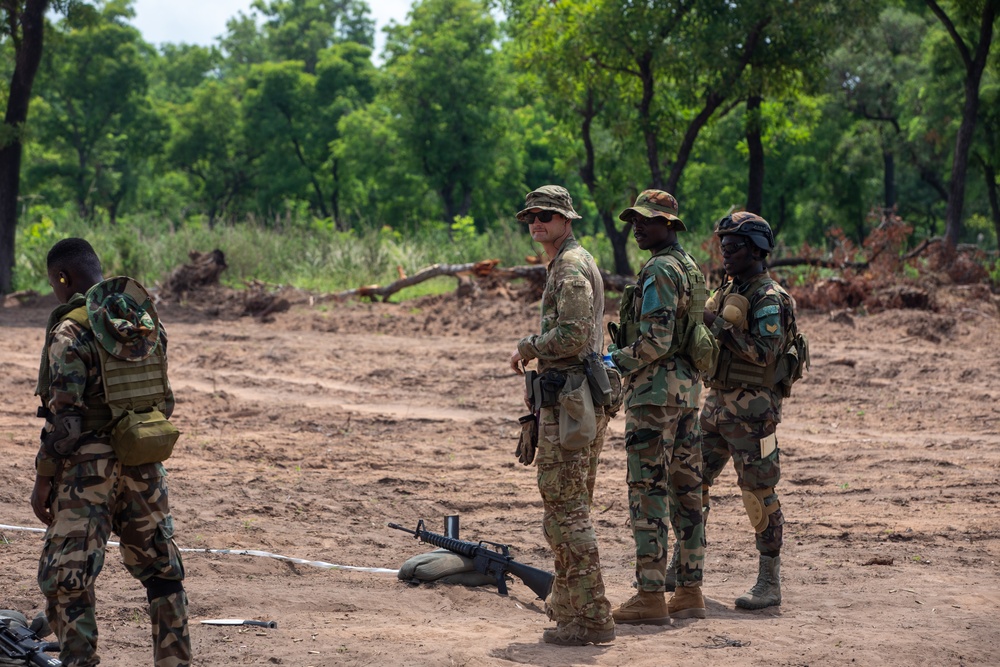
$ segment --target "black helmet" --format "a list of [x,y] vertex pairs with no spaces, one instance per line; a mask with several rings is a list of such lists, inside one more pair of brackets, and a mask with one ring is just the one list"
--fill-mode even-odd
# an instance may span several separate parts
[[761,217],[750,212],[740,211],[727,216],[720,220],[714,232],[717,236],[738,235],[747,237],[759,248],[770,254],[774,247],[774,237],[770,225]]

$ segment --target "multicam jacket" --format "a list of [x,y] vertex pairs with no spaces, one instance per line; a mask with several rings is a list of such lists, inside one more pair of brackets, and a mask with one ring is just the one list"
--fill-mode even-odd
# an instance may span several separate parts
[[[50,317],[36,391],[43,403],[53,414],[76,413],[83,417],[85,433],[108,423],[112,417],[105,400],[98,343],[90,329],[70,319],[61,319],[73,307],[83,305],[82,295],[76,295],[68,303],[57,308]],[[91,437],[84,438],[72,456],[76,462],[114,456],[108,437]],[[59,459],[44,447],[40,447],[36,460],[36,470],[40,475],[51,476],[57,471]],[[174,406],[174,397],[168,382],[166,396],[166,415],[172,414]],[[165,353],[167,340],[161,324],[161,342]]]
[[645,264],[638,275],[633,314],[634,321],[639,322],[638,339],[625,349],[613,349],[612,359],[627,379],[625,399],[626,409],[634,405],[654,405],[693,408],[698,406],[701,388],[700,375],[685,355],[665,356],[673,343],[677,319],[686,317],[691,303],[691,284],[680,262],[668,254],[672,245],[655,253]]
[[584,357],[593,352],[601,354],[603,350],[604,287],[602,278],[593,258],[570,233],[548,267],[541,307],[541,333],[528,336],[518,341],[517,348],[523,360],[537,359],[539,374],[551,369],[562,370],[580,367]]
[[[723,286],[719,291],[723,293],[739,293],[748,299],[750,305],[747,315],[746,329],[736,327],[719,316],[710,328],[724,350],[720,358],[720,368],[729,359],[739,359],[757,366],[764,367],[775,364],[788,344],[789,326],[795,318],[792,298],[766,271],[741,283],[734,281]],[[780,422],[782,395],[776,387],[753,386],[739,386],[721,387],[713,385],[711,378],[705,381],[710,388],[703,414],[712,422],[746,422],[767,421]],[[722,298],[712,300],[721,304]]]

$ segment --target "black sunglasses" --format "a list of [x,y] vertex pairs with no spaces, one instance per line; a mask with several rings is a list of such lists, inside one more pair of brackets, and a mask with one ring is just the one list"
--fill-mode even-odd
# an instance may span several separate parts
[[744,240],[739,242],[731,243],[724,243],[720,244],[722,253],[723,255],[728,256],[732,255],[738,252],[742,249],[748,247],[748,245]]
[[543,210],[537,213],[527,212],[523,216],[522,223],[529,224],[533,223],[536,218],[543,223],[547,223],[551,221],[556,213],[553,211],[547,210]]

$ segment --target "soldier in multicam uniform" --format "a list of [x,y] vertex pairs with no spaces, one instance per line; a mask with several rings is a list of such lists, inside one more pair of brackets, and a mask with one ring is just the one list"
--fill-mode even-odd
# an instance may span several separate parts
[[[590,441],[571,450],[560,441],[560,414],[565,408],[558,404],[540,408],[537,450],[537,480],[544,507],[543,530],[555,558],[555,579],[545,607],[549,618],[558,624],[544,631],[543,642],[573,646],[609,642],[615,638],[615,628],[602,577],[597,541],[590,514],[597,460],[601,450],[608,417],[602,406],[595,406],[596,435]],[[583,374],[584,357],[603,351],[604,282],[591,255],[578,244],[571,231],[572,220],[581,218],[574,209],[569,192],[563,187],[548,184],[529,193],[517,219],[528,225],[532,238],[541,244],[550,260],[541,306],[541,333],[522,338],[509,358],[511,368],[520,375],[526,362],[537,358],[538,374],[553,372],[556,377],[572,378]]]
[[[160,463],[124,467],[115,456],[108,436],[94,433],[110,415],[105,399],[98,342],[86,316],[87,308],[101,305],[83,296],[102,280],[100,260],[89,243],[76,238],[57,242],[47,255],[48,278],[61,305],[49,316],[36,393],[41,397],[47,422],[36,461],[36,478],[30,501],[35,514],[47,527],[37,580],[47,601],[46,616],[60,643],[60,659],[67,667],[90,667],[101,662],[96,652],[98,632],[95,615],[95,581],[103,566],[106,545],[112,531],[119,535],[124,566],[146,589],[152,626],[154,664],[158,667],[187,667],[192,662],[181,556],[173,540],[173,521],[169,511],[165,470]],[[146,312],[131,320],[119,313],[105,313],[124,342],[124,354],[132,354],[144,347],[147,355],[160,344],[165,355],[166,338],[159,326],[153,326],[156,312]],[[166,382],[165,413],[169,416],[175,401]]]
[[758,578],[752,589],[735,600],[736,606],[747,609],[760,609],[781,604],[780,555],[784,520],[775,488],[780,479],[779,451],[775,434],[783,396],[782,385],[775,377],[776,369],[795,332],[795,316],[792,298],[770,277],[763,262],[774,245],[773,233],[764,218],[748,212],[738,212],[722,219],[714,233],[720,237],[725,273],[732,278],[712,296],[705,312],[705,321],[723,348],[714,375],[705,381],[710,390],[699,418],[703,434],[705,518],[709,508],[709,490],[731,457],[746,510],[756,534],[756,546],[760,554]]
[[[687,263],[676,234],[687,229],[678,216],[678,203],[671,194],[658,190],[646,190],[639,195],[634,205],[622,212],[618,218],[632,224],[637,245],[652,255],[640,271],[631,307],[631,322],[638,325],[634,333],[609,346],[613,361],[627,380],[625,389],[627,473],[630,515],[636,547],[636,594],[612,612],[618,623],[661,623],[673,618],[705,618],[706,610],[701,590],[705,545],[702,518],[702,453],[697,411],[700,394],[700,373],[680,347],[692,303],[693,276],[701,285],[704,304],[704,278],[693,259]],[[668,566],[667,559],[675,534],[679,545],[679,562]],[[676,591],[668,602],[663,598],[666,590]]]

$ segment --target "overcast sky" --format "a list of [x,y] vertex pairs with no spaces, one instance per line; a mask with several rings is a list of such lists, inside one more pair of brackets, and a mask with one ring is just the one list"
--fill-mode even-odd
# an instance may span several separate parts
[[[134,7],[136,14],[133,24],[141,31],[146,41],[158,45],[166,42],[208,45],[215,43],[216,39],[224,33],[227,20],[241,11],[249,15],[252,0],[136,0]],[[401,23],[405,21],[413,0],[369,0],[368,4],[376,24],[376,55],[381,52],[384,41],[381,30],[391,18]]]

